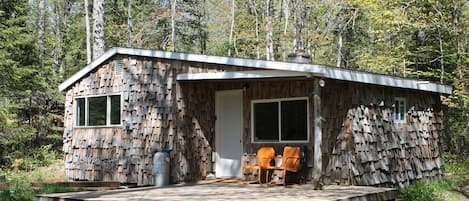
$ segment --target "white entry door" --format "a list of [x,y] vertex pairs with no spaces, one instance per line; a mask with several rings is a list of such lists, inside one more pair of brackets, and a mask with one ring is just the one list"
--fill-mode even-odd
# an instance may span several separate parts
[[242,175],[241,167],[242,147],[242,111],[242,90],[231,90],[227,91],[216,91],[216,100],[215,104],[216,110],[216,133],[215,137],[216,145],[215,159],[216,167],[216,177],[223,177],[240,178]]

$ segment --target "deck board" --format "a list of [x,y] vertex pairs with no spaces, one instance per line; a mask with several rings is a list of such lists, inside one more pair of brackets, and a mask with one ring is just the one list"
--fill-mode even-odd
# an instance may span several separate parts
[[365,187],[366,186],[324,186],[324,190],[312,190],[312,185],[297,185],[286,188],[282,186],[265,186],[232,182],[210,182],[208,183],[200,183],[192,185],[175,185],[161,188],[153,187],[147,187],[113,190],[88,192],[68,193],[39,195],[37,200],[42,201],[62,200],[65,201],[69,200],[80,201],[104,201],[113,200],[117,201],[138,200],[172,200],[177,201],[188,200],[192,201],[201,200],[205,201],[216,200],[266,200],[279,201],[290,200],[293,198],[297,201],[301,200],[324,201],[378,201],[393,200],[397,198],[397,190],[393,188]]

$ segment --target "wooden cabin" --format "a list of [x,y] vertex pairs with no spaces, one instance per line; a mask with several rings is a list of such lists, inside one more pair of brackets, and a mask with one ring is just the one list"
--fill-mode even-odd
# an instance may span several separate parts
[[244,153],[253,154],[262,146],[273,146],[280,155],[284,145],[303,146],[306,151],[304,164],[308,181],[330,184],[392,186],[403,186],[416,179],[439,179],[443,174],[440,143],[443,118],[440,96],[451,94],[452,87],[431,82],[311,64],[283,62],[191,54],[126,48],[113,48],[61,84],[59,90],[66,92],[63,148],[65,161],[66,175],[72,180],[113,181],[143,185],[153,185],[152,164],[154,152],[170,149],[171,169],[171,182],[175,183],[201,180],[211,173],[219,177],[241,177],[241,159]]

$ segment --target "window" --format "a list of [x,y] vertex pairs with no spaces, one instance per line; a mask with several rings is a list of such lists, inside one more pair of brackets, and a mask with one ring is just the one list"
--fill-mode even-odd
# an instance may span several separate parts
[[97,96],[77,98],[75,99],[76,107],[76,126],[113,126],[121,124],[121,95],[108,95],[106,96]]
[[306,142],[309,140],[308,107],[308,100],[305,96],[304,98],[281,99],[269,100],[254,100],[252,103],[252,130],[253,136],[252,138],[253,142]]
[[407,115],[406,106],[406,102],[405,98],[397,97],[395,98],[394,109],[394,122],[397,123],[405,123],[406,121],[406,113]]

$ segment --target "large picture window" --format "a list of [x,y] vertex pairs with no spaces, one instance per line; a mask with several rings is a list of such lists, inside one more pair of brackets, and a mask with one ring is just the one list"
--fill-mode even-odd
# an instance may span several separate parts
[[406,121],[406,113],[407,115],[406,106],[406,99],[401,97],[397,97],[395,98],[394,109],[394,122],[397,123],[405,123]]
[[112,126],[121,125],[121,95],[107,95],[103,96],[80,97],[75,99],[76,107],[76,126]]
[[260,100],[256,100],[252,101],[252,108],[251,112],[252,116],[252,136],[253,142],[259,142],[263,143],[268,142],[307,142],[309,139],[309,130],[308,121],[309,117],[308,112],[308,98],[305,97],[301,98],[282,99]]

